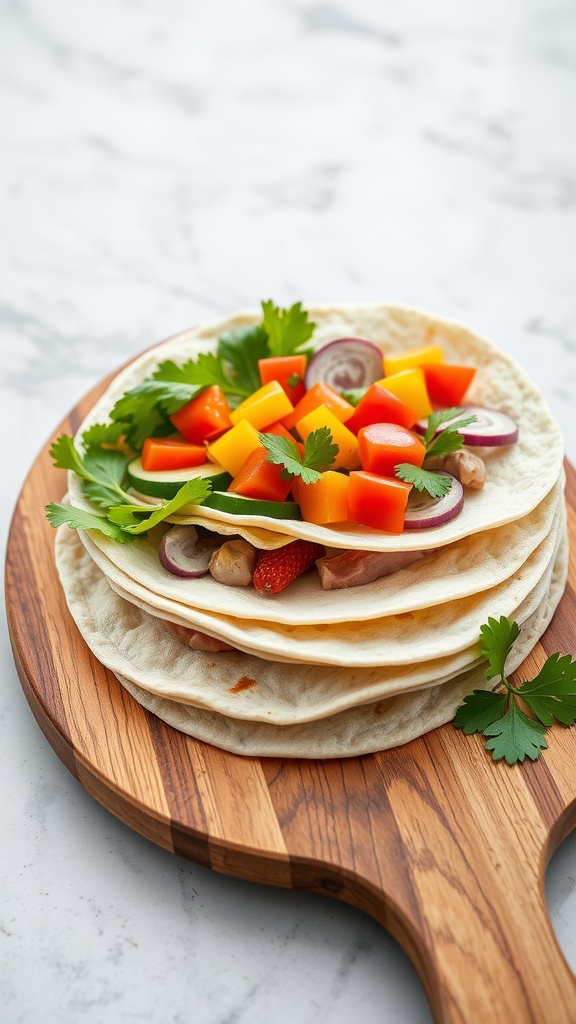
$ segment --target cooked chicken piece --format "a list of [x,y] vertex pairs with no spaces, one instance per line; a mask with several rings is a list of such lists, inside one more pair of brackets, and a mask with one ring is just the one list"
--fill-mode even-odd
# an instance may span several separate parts
[[257,555],[256,548],[247,541],[241,538],[235,538],[225,542],[213,553],[209,565],[209,569],[212,576],[216,581],[229,586],[248,586],[252,581]]
[[425,468],[432,470],[443,470],[458,478],[463,486],[475,490],[481,490],[486,480],[486,468],[483,460],[475,453],[463,448],[456,452],[440,456],[432,456],[426,460]]
[[326,556],[316,561],[322,587],[324,590],[339,589],[363,585],[393,573],[424,557],[424,551],[387,552],[370,552],[349,550],[335,556]]

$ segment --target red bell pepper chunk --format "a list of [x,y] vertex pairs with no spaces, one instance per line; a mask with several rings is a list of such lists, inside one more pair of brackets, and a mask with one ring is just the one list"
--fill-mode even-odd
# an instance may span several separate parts
[[376,382],[371,385],[358,403],[354,413],[346,423],[347,428],[357,434],[361,428],[374,423],[394,423],[406,428],[410,429],[417,420],[417,416],[413,409],[391,392]]
[[[279,383],[294,406],[302,398],[305,392],[304,376],[307,362],[307,356],[300,354],[267,357],[258,360],[259,372],[262,386],[274,380]],[[294,382],[290,383],[290,378],[294,378]]]
[[171,416],[170,420],[185,439],[195,444],[200,444],[214,440],[231,427],[229,406],[223,393],[218,385],[214,385],[207,388]]
[[359,524],[389,533],[399,534],[403,531],[406,506],[412,486],[394,477],[385,477],[362,471],[352,471],[349,477],[348,504],[350,520]]
[[471,367],[452,364],[424,364],[420,367],[423,371],[430,400],[434,405],[442,407],[452,407],[460,404],[476,372],[475,368]]

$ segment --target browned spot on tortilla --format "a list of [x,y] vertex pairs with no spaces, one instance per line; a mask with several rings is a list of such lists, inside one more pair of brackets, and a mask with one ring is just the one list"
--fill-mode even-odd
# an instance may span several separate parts
[[413,612],[409,611],[408,612],[395,614],[397,615],[393,616],[398,619],[412,618],[414,617]]
[[207,667],[210,669],[212,669],[216,667],[216,663],[212,662],[210,663],[209,663]]
[[257,685],[256,680],[253,679],[247,676],[242,676],[233,687],[229,688],[229,693],[238,693],[253,687]]

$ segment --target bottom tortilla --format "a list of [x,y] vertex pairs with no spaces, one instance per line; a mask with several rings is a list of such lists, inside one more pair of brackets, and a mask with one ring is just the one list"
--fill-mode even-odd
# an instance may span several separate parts
[[[282,726],[230,717],[153,694],[117,673],[118,680],[141,705],[171,726],[199,740],[237,754],[266,757],[329,759],[363,755],[401,745],[451,720],[464,697],[474,689],[490,688],[483,664],[462,673],[448,682],[355,707],[315,721]],[[567,544],[563,540],[559,547],[548,593],[537,609],[525,622],[507,663],[508,672],[514,671],[527,656],[547,628],[564,590],[568,568]],[[133,616],[136,610],[110,589],[106,608],[79,608],[78,601],[88,602],[87,596],[80,597],[78,592],[67,595],[71,611],[86,641],[97,656],[87,624],[93,613],[104,617]],[[139,611],[142,618],[141,629],[145,632],[158,626],[153,618]],[[181,651],[181,642],[174,637],[168,637],[174,643],[174,657]]]

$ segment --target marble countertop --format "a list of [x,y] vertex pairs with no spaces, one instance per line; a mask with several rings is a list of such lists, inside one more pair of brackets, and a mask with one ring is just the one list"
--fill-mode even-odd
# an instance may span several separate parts
[[[0,406],[9,443],[4,454],[3,537],[26,470],[64,413],[107,372],[152,343],[192,324],[273,297],[277,302],[390,300],[414,304],[469,323],[513,355],[538,382],[564,431],[568,456],[576,462],[573,395],[576,384],[576,304],[574,282],[576,223],[576,9],[568,0],[485,0],[484,4],[385,0],[216,0],[210,5],[180,0],[3,0],[2,14],[1,355]],[[348,907],[309,894],[269,889],[226,878],[153,847],[102,809],[65,770],[39,730],[20,691],[4,625],[1,632],[2,874],[0,909],[0,1000],[5,1024],[113,1024],[119,1020],[173,1024],[336,1024],[432,1020],[420,982],[400,948],[375,922]],[[565,955],[576,969],[576,840],[574,833],[555,856],[546,882],[551,917]]]

